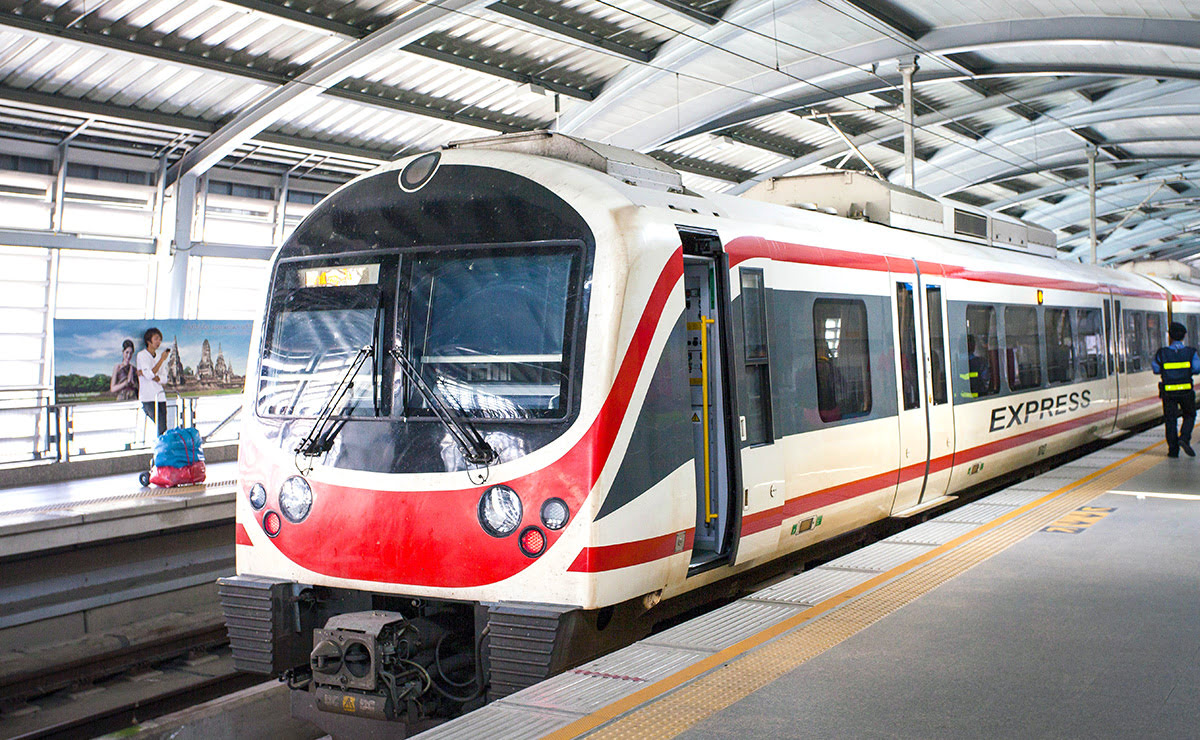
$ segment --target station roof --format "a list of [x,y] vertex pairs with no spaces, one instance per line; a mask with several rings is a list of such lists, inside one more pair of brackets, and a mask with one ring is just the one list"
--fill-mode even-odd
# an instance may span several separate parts
[[1100,261],[1173,258],[1191,261],[1200,253],[1200,7],[1194,0],[519,0],[0,0],[0,139],[168,158],[171,178],[216,166],[344,180],[388,160],[463,139],[508,132],[551,129],[648,153],[684,173],[686,186],[736,194],[767,178],[839,168],[865,170],[900,184],[903,178],[901,65],[915,58],[916,188],[1022,218],[1057,231],[1061,257],[1086,260],[1089,248],[1087,149],[1096,149]]

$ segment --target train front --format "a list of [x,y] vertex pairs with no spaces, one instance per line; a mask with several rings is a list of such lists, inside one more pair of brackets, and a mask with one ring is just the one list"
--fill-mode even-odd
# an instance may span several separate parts
[[[428,154],[352,181],[319,205],[275,256],[265,316],[256,332],[257,367],[251,357],[239,462],[240,492],[236,506],[237,575],[219,586],[238,668],[289,676],[309,715],[342,715],[340,721],[447,715],[481,702],[488,683],[494,698],[531,681],[518,667],[508,679],[497,649],[511,620],[544,623],[552,636],[540,659],[552,671],[565,607],[587,598],[561,578],[589,532],[581,510],[597,475],[579,419],[586,324],[596,243],[586,219],[538,179],[536,158],[522,175],[507,167],[478,165],[479,153],[447,151]],[[534,614],[505,604],[536,601]]]

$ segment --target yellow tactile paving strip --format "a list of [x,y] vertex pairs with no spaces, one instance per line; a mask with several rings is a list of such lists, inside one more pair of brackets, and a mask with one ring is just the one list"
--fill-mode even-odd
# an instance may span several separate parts
[[993,521],[825,601],[546,736],[547,740],[565,740],[586,735],[591,740],[670,738],[745,697],[933,589],[1111,489],[1143,473],[1164,459],[1160,454],[1146,454],[1165,443],[1159,442],[1056,490]]

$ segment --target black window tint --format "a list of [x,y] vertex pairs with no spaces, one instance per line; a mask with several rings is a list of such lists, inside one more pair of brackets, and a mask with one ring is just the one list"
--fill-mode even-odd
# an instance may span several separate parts
[[916,328],[915,324],[913,286],[907,283],[897,283],[897,302],[900,348],[901,383],[903,406],[906,410],[920,407],[920,398],[918,377]]
[[1079,361],[1079,374],[1082,379],[1092,379],[1102,377],[1102,371],[1104,351],[1103,335],[1101,329],[1101,312],[1096,309],[1078,309],[1077,314],[1076,355]]
[[1143,370],[1143,350],[1145,342],[1145,312],[1127,310],[1122,313],[1124,328],[1125,356],[1125,371],[1131,373]]
[[862,300],[844,300],[818,299],[814,304],[814,337],[819,413],[823,421],[829,422],[869,414],[872,405],[866,307]]
[[743,269],[740,274],[741,284],[742,312],[745,342],[745,354],[747,360],[759,360],[767,358],[767,342],[765,322],[764,289],[762,270]]
[[1032,307],[1010,307],[1005,308],[1006,336],[1006,362],[1009,385],[1012,390],[1019,390],[1037,387],[1041,385],[1041,368],[1038,345],[1037,310]]
[[741,269],[740,274],[744,346],[746,369],[746,406],[743,411],[745,420],[745,442],[751,445],[764,444],[773,440],[770,413],[770,387],[764,282],[762,269]]
[[997,335],[996,311],[994,307],[982,305],[968,305],[966,311],[967,366],[960,369],[960,374],[969,380],[969,392],[965,393],[966,397],[980,397],[998,394],[1000,387],[999,362],[999,345]]
[[1044,328],[1046,340],[1047,364],[1047,379],[1049,383],[1064,383],[1074,381],[1074,342],[1069,309],[1046,308],[1044,314]]
[[931,286],[926,289],[927,302],[928,332],[930,351],[930,371],[932,398],[933,405],[938,405],[946,403],[948,399],[948,392],[946,378],[946,366],[944,352],[944,325],[942,313],[941,288]]

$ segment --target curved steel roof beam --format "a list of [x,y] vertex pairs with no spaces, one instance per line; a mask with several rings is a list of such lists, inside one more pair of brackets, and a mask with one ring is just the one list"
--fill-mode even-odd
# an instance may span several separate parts
[[[1075,191],[1081,186],[1087,187],[1088,177],[1070,179],[989,203],[985,207],[990,210],[1002,210],[1046,197],[1060,194],[1069,191]],[[1177,166],[1192,163],[1192,159],[1182,158],[1174,162],[1152,161],[1119,168],[1097,174],[1097,183],[1106,182],[1144,175],[1151,177],[1163,177]],[[1029,174],[1038,174],[1037,170]]]
[[[1189,225],[1200,221],[1200,213],[1188,210],[1165,218],[1155,219],[1141,223],[1136,227],[1114,236],[1098,246],[1098,260],[1110,260],[1124,250],[1145,245],[1147,242],[1176,234]],[[1075,255],[1082,255],[1089,251],[1091,245],[1084,243],[1071,249],[1070,252]]]
[[[1097,215],[1108,215],[1144,202],[1148,204],[1187,197],[1166,186],[1172,182],[1185,182],[1200,177],[1200,164],[1178,172],[1142,178],[1138,181],[1107,186],[1097,189]],[[1076,191],[1056,204],[1044,203],[1026,211],[1022,218],[1033,221],[1049,228],[1057,228],[1063,225],[1087,220],[1089,216],[1089,200],[1086,192]]]
[[[1006,23],[985,23],[933,29],[917,38],[914,44],[889,37],[821,57],[811,57],[778,70],[768,69],[739,83],[736,95],[724,91],[708,96],[703,106],[689,105],[685,115],[673,108],[655,115],[632,130],[613,136],[624,146],[637,149],[653,148],[675,139],[724,128],[772,114],[811,105],[836,97],[836,87],[846,87],[845,76],[866,77],[872,65],[893,69],[897,57],[915,54],[935,57],[1014,44],[1077,44],[1081,42],[1117,42],[1200,50],[1200,21],[1156,21],[1132,18],[1074,17],[1034,19]],[[710,33],[695,37],[681,37],[665,45],[651,68],[630,68],[613,79],[592,104],[564,119],[561,131],[588,137],[590,126],[607,112],[622,105],[635,90],[685,68],[686,63],[722,44],[708,37],[735,34],[719,23]],[[995,65],[972,73],[981,78],[1006,74],[1090,74],[1171,79],[1200,79],[1200,72],[1179,67],[1130,66],[1103,64],[1047,64],[1034,66]],[[770,20],[769,8],[760,0],[742,6],[759,12],[754,20],[738,18],[739,6],[731,8],[726,17],[748,27]],[[954,77],[956,70],[930,67],[917,74],[918,82],[931,76]],[[1098,37],[1096,28],[1103,28],[1106,35]]]
[[239,146],[261,132],[283,115],[285,107],[316,96],[349,76],[353,67],[377,52],[398,47],[410,43],[456,19],[457,12],[473,10],[487,5],[489,0],[445,0],[441,4],[421,6],[311,67],[290,82],[265,94],[194,148],[167,173],[168,184],[187,174],[200,174],[210,168]]
[[[1061,138],[1041,143],[1033,153],[1014,150],[1012,145],[974,148],[954,153],[959,156],[939,158],[937,154],[918,166],[917,181],[923,191],[938,195],[945,196],[979,185],[995,182],[1019,174],[1028,174],[1030,170],[1048,164],[1058,167],[1064,166],[1052,160],[1074,151],[1083,151],[1085,144],[1075,139],[1062,144]],[[1192,149],[1200,150],[1200,131],[1189,129],[1188,131],[1158,136],[1134,136],[1122,139],[1108,138],[1102,146],[1113,147],[1129,144],[1164,143],[1176,142],[1196,144]],[[1200,103],[1188,109],[1161,113],[1177,118],[1200,117]],[[1131,118],[1144,118],[1135,109],[1116,112],[1102,121],[1109,122]],[[1173,156],[1186,156],[1191,149]],[[1064,126],[1059,129],[1060,133],[1072,127]],[[1089,124],[1075,123],[1076,127]],[[950,148],[959,149],[955,144]]]
[[[1034,122],[1016,122],[1000,127],[970,146],[949,145],[917,168],[917,178],[928,190],[945,194],[971,185],[970,180],[963,177],[958,165],[969,160],[977,162],[982,155],[998,167],[1015,157],[1023,158],[1014,148],[1029,141],[1034,141],[1059,134],[1073,134],[1075,129],[1131,119],[1174,118],[1200,115],[1200,86],[1191,86],[1161,94],[1153,90],[1116,99],[1105,105],[1063,108],[1051,111]],[[952,187],[949,183],[956,180],[962,184]]]
[[[915,127],[920,128],[952,122],[960,118],[1011,106],[1014,102],[1012,95],[1000,93],[932,113],[918,116],[914,119]],[[758,183],[774,177],[782,177],[804,167],[817,164],[849,150],[843,143],[837,142],[799,158],[788,161],[739,184],[732,192],[741,193]],[[1020,91],[1024,103],[1036,97],[1083,88],[1103,78],[1071,77],[1062,79],[1052,79],[1046,82]],[[850,139],[858,147],[879,143],[900,137],[903,133],[903,123],[896,122]]]

